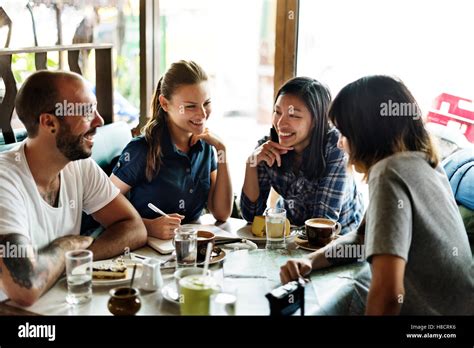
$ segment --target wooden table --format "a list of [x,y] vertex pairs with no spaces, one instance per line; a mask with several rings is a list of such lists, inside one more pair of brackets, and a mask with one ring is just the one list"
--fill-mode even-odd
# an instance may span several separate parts
[[[232,250],[233,245],[229,244],[225,249],[226,256],[223,261],[210,267],[214,276],[222,286],[238,289],[238,295],[236,315],[269,315],[269,304],[264,295],[280,284],[279,275],[279,268],[290,258],[301,257],[309,252],[296,248],[294,243],[289,242],[286,250]],[[23,315],[28,314],[51,315],[111,315],[107,308],[110,287],[93,287],[93,299],[88,303],[78,306],[69,306],[65,301],[67,290],[65,277],[61,279],[33,305],[27,308],[22,308],[7,300],[0,304],[0,315]],[[317,313],[321,307],[326,301],[331,300],[331,295],[340,287],[352,281],[354,275],[362,266],[361,263],[347,266],[334,268],[313,272],[311,278],[305,289],[305,302],[307,314]],[[163,298],[160,290],[153,292],[141,292],[142,307],[136,315],[179,315],[179,305]],[[228,231],[236,230],[246,224],[243,220],[235,219],[230,219],[224,224],[215,224]],[[162,255],[147,246],[134,252],[143,255],[164,260],[170,255]],[[162,270],[164,286],[174,282],[173,274],[174,270]],[[205,215],[201,221],[202,224],[214,223],[213,219]]]

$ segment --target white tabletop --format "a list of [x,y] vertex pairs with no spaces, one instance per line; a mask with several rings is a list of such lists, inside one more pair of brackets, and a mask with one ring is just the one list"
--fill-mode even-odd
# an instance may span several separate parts
[[[218,264],[209,267],[221,286],[238,289],[236,315],[269,315],[269,305],[264,295],[280,284],[279,277],[279,270],[288,258],[301,257],[309,252],[296,249],[294,243],[290,242],[286,250],[268,250],[264,249],[252,250],[232,250],[234,245],[230,244],[223,248],[226,253],[225,259]],[[107,303],[110,297],[109,292],[113,286],[93,286],[93,299],[84,305],[71,306],[64,301],[67,293],[66,279],[62,278],[32,306],[24,308],[31,312],[43,315],[111,315],[107,307]],[[331,289],[345,282],[341,278],[348,279],[352,268],[340,270],[323,271],[325,282],[318,281],[318,278],[312,277],[312,281],[306,285],[305,293],[306,301],[306,310],[308,314],[314,313],[331,293]],[[154,292],[141,291],[141,308],[137,315],[180,315],[179,305],[162,297],[161,289]],[[215,224],[229,231],[235,231],[245,225],[245,221],[231,218],[224,224]],[[162,255],[147,246],[135,251],[138,254],[163,260],[167,259],[170,255]],[[164,286],[175,283],[173,276],[174,269],[163,269],[162,274]],[[200,223],[207,224],[216,222],[211,217],[205,215]],[[323,291],[315,291],[314,285],[316,282]],[[335,276],[338,272],[347,277]],[[7,302],[7,305],[16,306],[13,302]]]

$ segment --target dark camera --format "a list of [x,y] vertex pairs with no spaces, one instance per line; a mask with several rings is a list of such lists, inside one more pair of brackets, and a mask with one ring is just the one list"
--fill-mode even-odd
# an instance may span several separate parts
[[304,289],[305,283],[303,279],[299,279],[298,281],[293,281],[279,287],[266,294],[268,300],[270,305],[270,315],[275,316],[286,316],[290,315],[294,313],[300,308],[300,314],[304,316]]

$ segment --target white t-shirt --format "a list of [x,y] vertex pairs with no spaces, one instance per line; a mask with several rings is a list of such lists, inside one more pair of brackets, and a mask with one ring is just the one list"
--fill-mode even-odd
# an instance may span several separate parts
[[39,249],[49,244],[56,238],[67,235],[78,235],[80,231],[82,211],[91,214],[101,209],[113,200],[120,192],[112,183],[107,176],[91,158],[73,161],[66,165],[60,173],[61,182],[58,203],[58,207],[53,207],[44,201],[40,195],[27,162],[24,151],[25,141],[17,148],[0,154],[0,234],[18,233],[27,236],[30,240],[33,246]]

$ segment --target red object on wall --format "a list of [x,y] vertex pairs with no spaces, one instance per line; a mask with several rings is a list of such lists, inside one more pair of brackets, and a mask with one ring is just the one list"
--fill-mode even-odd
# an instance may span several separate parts
[[[460,107],[459,104],[461,100],[472,105],[472,109],[474,110],[474,104],[472,100],[452,95],[445,93],[443,93],[436,97],[432,105],[432,109],[427,116],[427,121],[458,129],[465,135],[469,142],[474,143],[474,111],[468,110]],[[448,105],[447,111],[446,109],[446,105]]]

